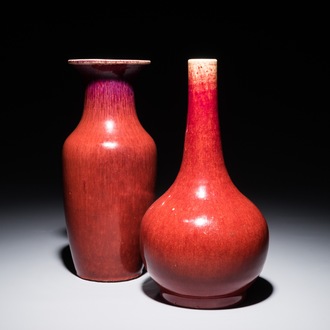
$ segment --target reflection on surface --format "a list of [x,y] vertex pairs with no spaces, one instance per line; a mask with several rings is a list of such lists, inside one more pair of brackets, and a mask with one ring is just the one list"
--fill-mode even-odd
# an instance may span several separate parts
[[196,192],[196,196],[201,199],[203,199],[207,198],[207,195],[206,186],[202,185],[200,186],[199,186]]
[[102,146],[108,149],[115,149],[118,145],[118,143],[117,142],[107,141],[105,142],[104,143],[103,141]]

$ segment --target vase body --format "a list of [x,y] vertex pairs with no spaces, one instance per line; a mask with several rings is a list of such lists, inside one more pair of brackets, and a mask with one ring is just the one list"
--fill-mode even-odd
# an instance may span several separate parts
[[152,138],[141,125],[136,112],[133,86],[131,80],[141,67],[150,62],[141,60],[88,60],[69,60],[81,73],[86,83],[84,104],[82,116],[77,126],[64,142],[62,154],[63,172],[64,205],[67,230],[70,248],[77,275],[84,279],[96,281],[123,281],[135,278],[142,274],[143,266],[139,246],[140,225],[143,215],[155,198],[156,156],[156,146]]
[[225,165],[222,149],[218,110],[217,59],[189,59],[188,64],[188,110],[182,163],[176,179],[166,192],[149,207],[143,218],[141,226],[141,253],[147,271],[160,288],[160,292],[164,299],[172,304],[190,308],[199,308],[203,309],[222,308],[239,304],[245,296],[246,291],[260,274],[267,256],[269,240],[268,226],[266,220],[258,208],[238,190],[230,178]]

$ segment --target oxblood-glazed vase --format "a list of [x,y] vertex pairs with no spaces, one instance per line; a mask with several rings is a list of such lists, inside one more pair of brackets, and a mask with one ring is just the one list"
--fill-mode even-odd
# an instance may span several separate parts
[[264,217],[258,208],[246,197],[238,189],[231,180],[225,165],[222,149],[218,111],[217,59],[189,59],[188,64],[188,110],[182,163],[176,179],[166,192],[157,199],[148,209],[142,220],[141,227],[141,252],[146,269],[150,276],[159,286],[161,295],[171,304],[190,308],[207,309],[223,308],[239,304],[246,295],[247,290],[260,274],[267,256],[269,240],[268,226]]
[[82,116],[77,126],[64,142],[62,155],[63,167],[64,206],[69,243],[73,261],[78,276],[84,279],[96,281],[123,281],[135,278],[142,274],[143,268],[139,245],[140,225],[144,213],[155,199],[156,155],[156,146],[152,137],[148,134],[139,121],[136,110],[133,80],[142,67],[151,62],[147,60],[82,59],[73,59],[68,62],[79,70],[86,84]]

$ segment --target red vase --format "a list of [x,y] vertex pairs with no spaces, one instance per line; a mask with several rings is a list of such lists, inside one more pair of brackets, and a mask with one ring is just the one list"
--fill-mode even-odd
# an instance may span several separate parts
[[80,60],[69,60],[69,64],[74,65],[82,74],[86,82],[86,86],[83,113],[78,125],[65,141],[63,147],[63,181],[65,213],[68,237],[74,265],[78,276],[85,279],[97,281],[121,281],[133,279],[142,274],[143,266],[139,246],[140,223],[146,210],[155,199],[156,155],[156,147],[154,141],[142,126],[137,116],[132,80],[142,67],[151,62],[146,60],[113,60],[84,59]]
[[225,165],[222,149],[218,116],[217,81],[217,59],[189,59],[188,64],[188,110],[183,157],[179,173],[170,188],[151,205],[142,219],[141,228],[141,251],[144,263],[151,278],[159,285],[161,296],[171,304],[191,308],[209,309],[233,306],[240,303],[246,294],[247,290],[260,274],[267,256],[269,240],[268,226],[264,217],[256,206],[238,190],[231,180]]

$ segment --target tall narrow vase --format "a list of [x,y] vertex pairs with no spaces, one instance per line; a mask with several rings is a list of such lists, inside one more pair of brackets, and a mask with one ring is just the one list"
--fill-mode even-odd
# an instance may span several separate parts
[[77,126],[64,142],[63,149],[63,181],[65,213],[68,237],[74,265],[78,276],[84,279],[98,281],[122,281],[132,279],[142,275],[143,265],[139,248],[140,223],[143,215],[155,198],[156,154],[156,146],[152,138],[141,125],[137,115],[132,80],[142,67],[151,62],[147,60],[73,59],[68,62],[79,70],[86,82],[85,96],[82,116]]
[[171,187],[150,206],[143,218],[141,226],[141,252],[147,270],[151,277],[159,286],[163,298],[172,304],[192,308],[210,309],[233,306],[241,302],[247,290],[260,274],[267,256],[269,238],[268,227],[264,217],[256,206],[238,190],[231,180],[225,165],[222,149],[218,116],[217,59],[189,59],[188,64],[188,110],[183,157],[179,172]]

